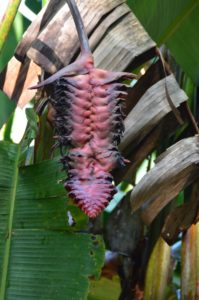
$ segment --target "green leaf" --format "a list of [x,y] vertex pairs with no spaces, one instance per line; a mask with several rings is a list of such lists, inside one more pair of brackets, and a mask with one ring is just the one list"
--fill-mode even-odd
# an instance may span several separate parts
[[66,193],[61,182],[65,175],[60,170],[60,165],[55,161],[48,161],[26,167],[19,168],[18,164],[20,155],[20,146],[6,142],[0,142],[0,189],[0,300],[30,300],[34,299],[49,300],[75,299],[73,300],[87,299],[88,288],[89,284],[88,277],[93,276],[98,276],[103,263],[104,255],[104,247],[100,236],[95,236],[85,233],[72,232],[67,224],[67,210],[68,210]]
[[12,130],[13,121],[14,117],[14,114],[12,114],[8,120],[5,126],[5,130],[4,132],[3,139],[6,141],[12,142],[11,136]]
[[119,299],[120,294],[121,292],[121,288],[120,281],[118,276],[114,276],[112,279],[108,279],[104,277],[100,278],[100,280],[96,281],[92,280],[90,284],[88,299],[89,300],[114,300]]
[[52,157],[52,154],[55,154],[55,148],[53,152],[53,147],[56,142],[54,138],[53,137],[54,131],[48,120],[48,112],[46,109],[41,116],[39,118],[38,122],[39,124],[38,129],[38,133],[37,137],[35,141],[35,160],[36,162],[40,162],[43,160],[48,159]]
[[12,113],[13,113],[16,106],[16,104],[15,103],[10,101],[7,96],[0,91],[0,128],[4,125]]
[[159,45],[166,44],[171,51],[177,61],[188,75],[193,79],[195,83],[199,83],[199,55],[198,57],[199,39],[198,31],[199,25],[199,0],[165,0],[161,1],[157,0],[153,0],[149,1],[145,0],[128,0],[129,5],[150,35],[157,43]]
[[37,124],[39,120],[39,118],[34,109],[32,108],[26,108],[25,112],[26,114],[26,116],[31,128],[34,130],[36,129],[37,131]]

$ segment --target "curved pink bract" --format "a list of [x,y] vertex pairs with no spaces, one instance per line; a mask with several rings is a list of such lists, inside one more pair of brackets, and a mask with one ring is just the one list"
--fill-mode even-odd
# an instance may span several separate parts
[[125,86],[117,81],[131,76],[130,74],[118,72],[110,72],[94,68],[89,60],[86,74],[62,77],[56,82],[55,87],[54,99],[50,101],[56,110],[55,123],[58,134],[58,141],[61,147],[71,144],[67,154],[64,154],[62,160],[63,165],[68,169],[68,178],[65,184],[70,196],[75,200],[77,204],[89,217],[94,218],[104,209],[112,198],[116,190],[112,182],[112,177],[110,173],[116,166],[124,164],[123,159],[119,153],[117,147],[123,132],[123,125],[120,100],[126,98]]
[[124,165],[124,161],[119,152],[117,146],[120,141],[124,129],[123,122],[123,117],[121,107],[121,103],[127,96],[125,84],[119,83],[122,79],[131,78],[135,78],[132,74],[120,72],[111,72],[95,68],[93,62],[93,58],[89,46],[88,40],[80,14],[76,5],[75,0],[67,0],[72,15],[74,20],[80,41],[81,53],[80,58],[71,64],[63,68],[42,82],[31,88],[39,88],[49,84],[54,84],[54,93],[50,101],[55,110],[55,120],[54,120],[58,143],[61,149],[63,167],[68,170],[68,178],[65,184],[70,196],[74,198],[77,204],[89,217],[94,218],[104,209],[112,198],[116,190],[112,182],[113,179],[110,173],[117,165]]

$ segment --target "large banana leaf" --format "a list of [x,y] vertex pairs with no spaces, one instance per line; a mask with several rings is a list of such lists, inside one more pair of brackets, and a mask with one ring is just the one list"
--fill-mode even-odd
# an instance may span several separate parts
[[30,300],[34,299],[51,300],[74,300],[87,299],[88,287],[88,276],[98,276],[103,262],[104,251],[103,244],[99,236],[94,236],[86,233],[72,232],[67,224],[67,211],[68,207],[64,189],[60,183],[63,175],[60,171],[60,167],[56,161],[48,161],[35,165],[19,168],[18,166],[20,155],[20,146],[2,141],[0,144],[0,186],[0,300]]
[[128,0],[128,2],[133,11],[151,36],[159,45],[165,43],[171,51],[177,61],[181,66],[198,85],[199,82],[199,58],[198,54],[199,40],[198,30],[199,24],[199,0],[161,0],[163,1],[155,0]]

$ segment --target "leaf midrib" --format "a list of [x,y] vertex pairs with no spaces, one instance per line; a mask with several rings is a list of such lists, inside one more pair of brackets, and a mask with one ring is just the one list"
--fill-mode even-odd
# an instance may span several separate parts
[[16,194],[18,178],[19,171],[18,164],[20,152],[20,147],[18,147],[18,151],[17,152],[14,166],[14,170],[13,179],[14,183],[11,195],[10,202],[10,207],[8,223],[7,235],[5,245],[4,256],[3,261],[2,276],[0,288],[0,300],[5,300],[6,285],[7,281],[8,269],[10,254],[11,241],[12,233],[13,221],[15,205],[16,198]]
[[165,43],[176,31],[181,25],[183,22],[192,12],[199,4],[199,1],[195,2],[192,2],[191,5],[186,7],[183,11],[175,20],[168,28],[166,31],[158,41],[157,43],[160,45]]

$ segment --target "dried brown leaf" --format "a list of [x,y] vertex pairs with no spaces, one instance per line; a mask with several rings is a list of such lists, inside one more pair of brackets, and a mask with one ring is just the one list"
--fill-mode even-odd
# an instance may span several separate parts
[[[137,61],[140,56],[144,55],[145,59],[155,55],[155,50],[148,54],[151,50],[155,48],[155,44],[148,35],[123,0],[84,1],[76,0],[85,25],[86,30],[90,38],[91,49],[94,50],[95,65],[111,70],[124,70],[135,60]],[[28,56],[45,70],[52,74],[62,67],[70,63],[74,56],[78,54],[79,46],[77,34],[67,4],[61,1],[61,9],[57,9],[53,16],[48,12],[52,7],[47,8],[45,12],[42,12],[29,28],[23,38],[16,51],[17,57],[23,58],[27,50]],[[53,1],[51,0],[49,6],[53,4]],[[31,36],[34,37],[31,41]]]
[[166,219],[162,231],[162,236],[169,245],[172,245],[176,240],[180,232],[183,231],[187,230],[191,225],[197,221],[196,219],[198,214],[199,206],[199,184],[197,181],[193,186],[192,188],[190,200],[183,204],[182,206],[174,208],[169,214]]
[[[123,151],[129,147],[132,143],[136,146],[157,125],[167,114],[171,112],[170,106],[167,100],[167,96],[165,90],[165,78],[163,78],[149,88],[140,99],[138,102],[128,115],[125,120],[125,132],[120,146],[120,150]],[[167,86],[170,96],[173,100],[173,104],[177,107],[179,107],[181,103],[185,102],[187,99],[187,97],[183,90],[180,89],[173,75],[167,76]]]
[[[19,101],[19,106],[23,107],[34,95],[36,92],[28,90],[28,87],[38,82],[38,75],[39,69],[32,61],[42,67],[45,72],[53,73],[65,65],[67,65],[78,55],[79,47],[78,37],[67,3],[64,1],[51,0],[47,6],[39,13],[35,21],[31,24],[17,48],[14,56],[22,62],[20,64],[14,57],[9,63],[7,67],[0,76],[1,80],[0,88],[14,101]],[[118,70],[122,71],[134,62],[139,63],[147,58],[155,55],[155,44],[148,35],[123,0],[84,1],[76,0],[84,21],[87,32],[90,37],[90,41],[91,47],[94,51],[95,65],[103,67],[112,70]],[[10,84],[10,78],[14,78],[13,83]]]
[[148,224],[150,224],[163,207],[171,201],[180,191],[193,182],[199,177],[199,150],[198,152],[199,144],[199,136],[184,139],[175,144],[166,151],[158,162],[142,179],[133,190],[131,194],[131,200],[133,212],[142,207],[142,216],[144,221]]

